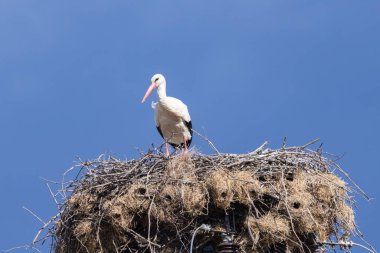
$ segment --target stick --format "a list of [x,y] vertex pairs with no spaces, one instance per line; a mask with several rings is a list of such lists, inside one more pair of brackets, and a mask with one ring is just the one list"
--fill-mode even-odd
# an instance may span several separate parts
[[305,144],[306,145],[301,146],[300,149],[304,149],[309,146],[321,140],[319,139],[321,138],[318,138],[310,142]]
[[206,137],[197,132],[196,130],[192,129],[193,132],[196,133],[196,134],[207,142],[208,142],[209,146],[215,151],[216,151],[217,154],[220,155],[220,153],[213,143]]
[[324,242],[318,242],[319,244],[333,246],[340,246],[346,248],[351,248],[353,246],[357,246],[362,248],[368,251],[374,253],[378,253],[374,250],[370,249],[369,248],[357,243],[351,241],[343,242],[328,242],[322,241]]
[[268,142],[269,141],[265,141],[262,145],[255,150],[249,153],[250,154],[256,154],[260,152],[267,146]]
[[27,208],[23,206],[22,208],[27,211],[31,214],[38,220],[43,224],[46,224],[42,219],[33,212]]
[[26,250],[31,249],[37,252],[42,253],[40,250],[32,246],[28,245],[22,245],[24,246],[19,246],[15,247],[5,250],[0,250],[3,252],[10,252],[14,250],[20,249],[24,249]]
[[36,235],[32,243],[33,246],[37,241],[39,236],[44,229],[48,226],[61,215],[63,211],[62,211],[57,214],[46,223],[42,226]]

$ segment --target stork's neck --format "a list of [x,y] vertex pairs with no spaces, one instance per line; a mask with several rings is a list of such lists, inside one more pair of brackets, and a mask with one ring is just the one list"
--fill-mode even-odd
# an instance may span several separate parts
[[159,100],[165,98],[166,98],[166,83],[161,83],[157,88],[157,92]]

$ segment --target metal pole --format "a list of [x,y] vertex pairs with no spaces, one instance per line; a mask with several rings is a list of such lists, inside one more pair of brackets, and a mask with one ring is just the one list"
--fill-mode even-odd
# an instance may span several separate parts
[[224,237],[222,242],[217,246],[217,250],[216,253],[238,253],[238,248],[239,248],[235,243],[234,245],[233,240],[231,236],[226,234],[224,234]]

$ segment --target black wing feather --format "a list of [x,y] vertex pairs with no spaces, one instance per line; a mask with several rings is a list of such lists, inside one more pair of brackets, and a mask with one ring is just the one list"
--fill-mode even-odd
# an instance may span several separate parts
[[164,138],[163,134],[159,126],[156,126],[157,129],[162,138]]
[[192,123],[190,120],[189,122],[185,121],[184,122],[189,131],[191,135],[191,137],[187,142],[187,147],[189,147],[191,145],[193,133],[192,127]]
[[[192,128],[192,123],[193,122],[189,121],[190,122],[184,121],[184,123],[186,126],[191,135],[191,138],[185,143],[187,143],[187,147],[189,147],[191,145],[193,133]],[[183,143],[180,145],[179,145],[172,143],[169,142],[170,145],[174,148],[180,148],[178,147],[184,148],[184,143]],[[156,126],[157,129],[162,138],[165,139],[163,135],[162,131],[159,126]]]

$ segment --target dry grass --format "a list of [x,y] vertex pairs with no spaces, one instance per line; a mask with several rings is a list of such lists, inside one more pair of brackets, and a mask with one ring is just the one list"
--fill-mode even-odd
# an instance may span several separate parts
[[[355,219],[350,195],[352,191],[346,182],[332,172],[339,168],[330,160],[320,154],[303,146],[276,150],[261,149],[251,153],[238,155],[232,154],[221,154],[209,156],[197,154],[175,156],[168,158],[150,153],[137,160],[120,161],[113,158],[82,162],[82,175],[68,184],[62,184],[61,192],[66,196],[59,218],[50,230],[50,234],[55,240],[54,248],[58,253],[86,252],[188,252],[191,237],[195,229],[202,224],[209,224],[213,229],[211,233],[198,235],[196,242],[197,252],[209,242],[216,243],[220,238],[220,232],[229,232],[230,228],[235,229],[234,236],[242,252],[265,252],[276,247],[283,247],[292,252],[307,252],[312,245],[306,241],[312,235],[318,242],[350,236],[355,230]],[[226,226],[226,218],[231,216],[231,227]]]

